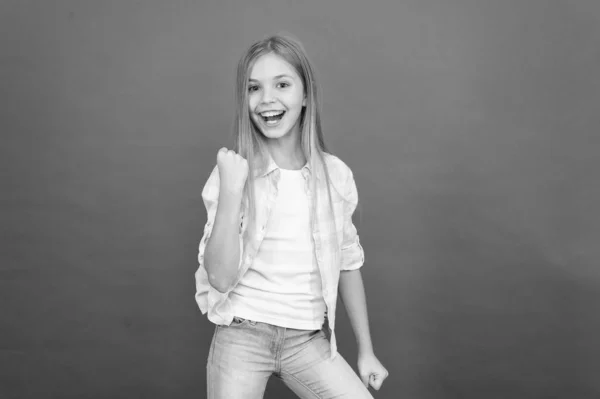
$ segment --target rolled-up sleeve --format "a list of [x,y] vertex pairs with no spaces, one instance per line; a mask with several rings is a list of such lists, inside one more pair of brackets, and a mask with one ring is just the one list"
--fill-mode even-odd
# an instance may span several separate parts
[[359,269],[364,263],[364,251],[360,243],[358,232],[352,220],[352,217],[358,204],[358,195],[356,186],[353,175],[350,171],[346,181],[345,188],[344,223],[343,228],[343,236],[341,250],[341,270],[346,271]]
[[[198,248],[198,260],[199,266],[195,274],[196,288],[195,298],[203,315],[218,303],[223,301],[228,295],[228,293],[221,293],[210,285],[204,263],[204,256],[207,243],[211,235],[215,219],[218,206],[220,180],[217,166],[215,166],[208,179],[202,191],[202,197],[206,211],[207,219],[204,229],[203,235]],[[240,262],[241,262],[243,251],[243,241],[241,232],[239,237],[240,255]]]

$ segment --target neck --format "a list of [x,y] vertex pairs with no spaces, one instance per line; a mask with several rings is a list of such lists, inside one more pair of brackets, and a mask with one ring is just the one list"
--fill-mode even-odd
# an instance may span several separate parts
[[295,170],[300,169],[305,165],[306,161],[301,145],[300,136],[299,131],[298,134],[287,135],[278,139],[268,140],[267,145],[270,154],[274,161],[280,168],[287,169],[291,169]]

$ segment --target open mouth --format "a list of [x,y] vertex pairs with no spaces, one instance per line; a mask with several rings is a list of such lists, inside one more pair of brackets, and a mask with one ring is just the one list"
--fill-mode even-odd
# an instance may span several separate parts
[[259,113],[259,114],[263,120],[266,125],[271,126],[277,125],[283,117],[285,113],[285,111],[266,111]]

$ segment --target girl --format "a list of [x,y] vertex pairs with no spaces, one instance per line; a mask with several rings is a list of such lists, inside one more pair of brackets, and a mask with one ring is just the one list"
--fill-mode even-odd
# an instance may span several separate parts
[[[237,70],[237,110],[236,121],[237,145],[235,151],[223,148],[218,151],[216,164],[201,194],[207,211],[207,221],[199,248],[199,267],[196,273],[196,299],[200,308],[216,326],[207,363],[208,398],[243,399],[262,398],[269,377],[274,374],[301,398],[372,398],[368,390],[369,385],[378,390],[388,374],[373,352],[368,324],[366,302],[360,270],[365,257],[352,218],[358,199],[352,172],[340,159],[326,152],[319,117],[319,101],[313,69],[300,43],[288,37],[276,35],[253,44],[240,61]],[[337,351],[334,329],[338,288],[345,306],[358,343],[358,367],[360,379]]]

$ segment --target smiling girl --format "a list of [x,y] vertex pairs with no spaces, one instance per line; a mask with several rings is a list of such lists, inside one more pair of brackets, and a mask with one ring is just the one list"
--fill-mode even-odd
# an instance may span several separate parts
[[[301,398],[372,398],[367,386],[379,390],[388,373],[374,354],[369,330],[365,294],[360,270],[365,257],[351,217],[359,201],[352,172],[346,164],[326,150],[320,124],[318,92],[313,69],[300,43],[286,36],[276,35],[253,44],[239,62],[237,72],[236,150],[219,149],[217,163],[201,192],[207,213],[207,220],[199,247],[199,267],[196,273],[196,299],[200,308],[216,326],[207,363],[208,397],[212,399],[262,398],[269,377],[274,374]],[[337,351],[335,332],[335,317],[338,289],[345,306],[358,344],[358,376]]]

